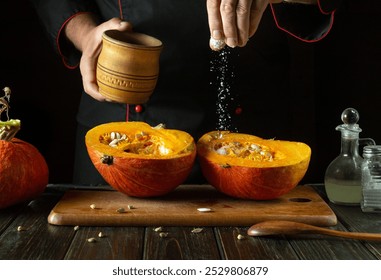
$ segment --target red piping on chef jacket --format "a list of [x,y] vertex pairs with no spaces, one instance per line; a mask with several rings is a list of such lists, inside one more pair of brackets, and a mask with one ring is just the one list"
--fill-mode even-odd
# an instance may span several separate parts
[[327,15],[331,14],[331,18],[330,25],[328,28],[327,32],[322,36],[316,39],[309,40],[305,39],[302,38],[298,36],[284,28],[280,25],[277,19],[276,14],[273,7],[273,4],[270,4],[271,9],[276,26],[281,30],[294,37],[304,42],[311,43],[313,43],[321,40],[326,37],[332,28],[334,20],[334,17],[335,11],[327,12],[322,9],[320,2],[320,0],[318,0],[318,5],[319,9],[322,14]]
[[[332,27],[334,19],[334,12],[336,11],[328,12],[323,10],[321,5],[320,0],[318,0],[318,6],[321,13],[327,15],[331,13],[332,18],[331,19],[330,25],[326,33],[321,37],[317,39],[312,40],[308,40],[301,38],[285,29],[285,28],[281,27],[278,21],[277,20],[272,4],[270,4],[271,9],[276,25],[279,29],[296,38],[302,41],[311,43],[316,42],[324,38],[330,31]],[[60,48],[59,39],[61,35],[61,33],[66,25],[71,19],[80,14],[85,14],[90,12],[80,12],[73,15],[66,20],[61,27],[56,37],[56,42],[58,51],[62,58],[64,64],[67,68],[71,69],[75,69],[79,65],[72,65],[74,66],[69,65],[66,61],[66,59],[62,52]],[[123,15],[121,1],[122,0],[118,0],[119,7],[120,17],[123,21]],[[130,120],[129,119],[129,114],[130,108],[129,104],[126,104],[126,121]]]
[[71,19],[80,14],[88,14],[91,12],[78,12],[70,17],[64,22],[59,30],[57,35],[56,38],[56,43],[58,51],[60,55],[65,66],[66,67],[70,69],[74,69],[78,67],[78,64],[74,65],[69,65],[66,60],[66,58],[62,52],[61,50],[59,41],[61,37],[61,34],[66,25]]

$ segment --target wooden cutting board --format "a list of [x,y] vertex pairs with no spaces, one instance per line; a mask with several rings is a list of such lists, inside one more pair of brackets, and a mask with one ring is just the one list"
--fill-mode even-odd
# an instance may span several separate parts
[[[136,198],[128,196],[116,191],[94,190],[68,190],[48,215],[48,223],[56,225],[109,226],[248,226],[261,221],[278,219],[302,222],[322,226],[331,226],[337,223],[336,215],[311,186],[299,186],[287,194],[275,200],[263,201],[257,201],[237,199],[222,194],[209,185],[181,185],[173,192],[165,196],[157,198]],[[197,208],[210,208],[211,212],[200,212]],[[125,212],[120,214],[117,210],[124,207]],[[95,209],[90,208],[91,204],[95,205]]]

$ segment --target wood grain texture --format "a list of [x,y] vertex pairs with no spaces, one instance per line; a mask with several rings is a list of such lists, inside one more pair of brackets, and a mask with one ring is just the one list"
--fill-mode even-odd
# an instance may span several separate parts
[[[144,228],[140,227],[118,227],[114,228],[108,227],[79,227],[76,233],[72,243],[66,254],[65,259],[97,260],[112,260],[135,259],[141,259],[143,255]],[[89,238],[94,238],[96,242],[89,242]],[[103,237],[99,237],[99,232],[102,232]]]
[[[32,202],[0,210],[0,259],[41,260],[58,260],[62,259],[73,260],[99,259],[108,260],[148,259],[153,260],[173,260],[177,259],[190,260],[224,259],[231,260],[247,259],[260,260],[293,260],[297,259],[308,260],[365,260],[380,259],[381,253],[380,243],[350,240],[341,238],[307,234],[294,236],[252,237],[246,235],[248,226],[201,226],[203,230],[199,233],[191,233],[196,226],[163,226],[162,231],[169,234],[162,238],[159,231],[155,231],[156,225],[151,227],[129,226],[80,226],[76,232],[73,226],[58,226],[49,224],[46,219],[52,209],[62,197],[63,190],[53,193],[49,190]],[[338,216],[338,225],[329,228],[344,231],[356,231],[381,232],[380,215],[363,213],[359,207],[349,207],[336,205],[328,203]],[[86,240],[92,237],[96,239],[96,243],[90,243]],[[17,231],[17,226],[23,226],[26,231]],[[239,234],[244,235],[243,239],[236,238]],[[98,237],[99,232],[104,234],[103,238]]]
[[[71,227],[60,227],[49,225],[46,220],[50,210],[60,197],[55,196],[45,195],[36,200],[32,201],[28,206],[24,208],[3,233],[0,237],[0,259],[32,259],[37,260],[62,259],[71,243],[74,233]],[[20,225],[25,230],[19,231],[17,230]]]
[[[248,227],[220,227],[215,229],[217,236],[217,240],[219,240],[221,248],[224,254],[224,259],[233,260],[237,260],[242,259],[246,260],[250,259],[263,260],[282,260],[286,259],[290,260],[294,260],[298,259],[298,256],[286,239],[282,237],[274,237],[270,238],[264,237],[259,238],[251,237],[246,235]],[[244,235],[244,239],[237,239],[238,234]]]
[[[311,186],[299,186],[289,193],[275,200],[260,201],[236,199],[222,194],[209,185],[183,185],[170,194],[162,197],[145,199],[130,197],[115,191],[87,191],[76,190],[68,191],[51,212],[48,218],[49,223],[57,225],[115,226],[229,226],[248,226],[264,220],[279,219],[303,222],[315,225],[326,226],[335,225],[337,221],[334,213]],[[201,207],[211,208],[212,212],[202,213],[196,210]],[[117,212],[117,208],[124,208],[127,212],[121,213]],[[96,205],[96,209],[90,209],[91,204]],[[134,209],[128,210],[128,205],[132,205]]]
[[[213,229],[212,227],[201,227],[202,231],[198,233],[192,232],[196,227],[163,227],[161,231],[155,231],[153,227],[148,227],[146,231],[145,252],[144,259],[170,259],[190,260],[213,259],[220,259],[221,257],[218,248]],[[163,233],[165,236],[159,234]]]

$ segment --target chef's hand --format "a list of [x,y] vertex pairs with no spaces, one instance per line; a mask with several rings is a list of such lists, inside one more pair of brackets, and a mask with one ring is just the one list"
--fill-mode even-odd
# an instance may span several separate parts
[[226,45],[233,48],[238,46],[241,47],[245,46],[249,38],[254,35],[259,25],[262,15],[269,3],[279,3],[283,0],[207,0],[207,8],[209,25],[211,36],[210,47],[214,50],[220,50]]
[[65,28],[65,36],[73,43],[76,48],[82,52],[80,63],[80,70],[82,77],[84,91],[98,101],[106,101],[105,97],[100,94],[96,78],[96,70],[97,60],[102,47],[102,35],[104,31],[111,29],[116,29],[122,31],[132,30],[132,25],[117,18],[113,18],[108,21],[98,25],[91,14],[80,14],[69,21]]

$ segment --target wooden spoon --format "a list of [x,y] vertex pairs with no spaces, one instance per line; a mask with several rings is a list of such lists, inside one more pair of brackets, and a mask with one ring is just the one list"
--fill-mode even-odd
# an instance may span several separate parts
[[297,222],[287,221],[274,220],[272,221],[267,221],[255,224],[248,229],[247,233],[251,236],[255,236],[278,235],[283,234],[287,235],[298,234],[321,234],[340,237],[347,238],[363,240],[374,241],[381,241],[381,234],[373,233],[348,232],[335,230],[324,228],[302,223]]

